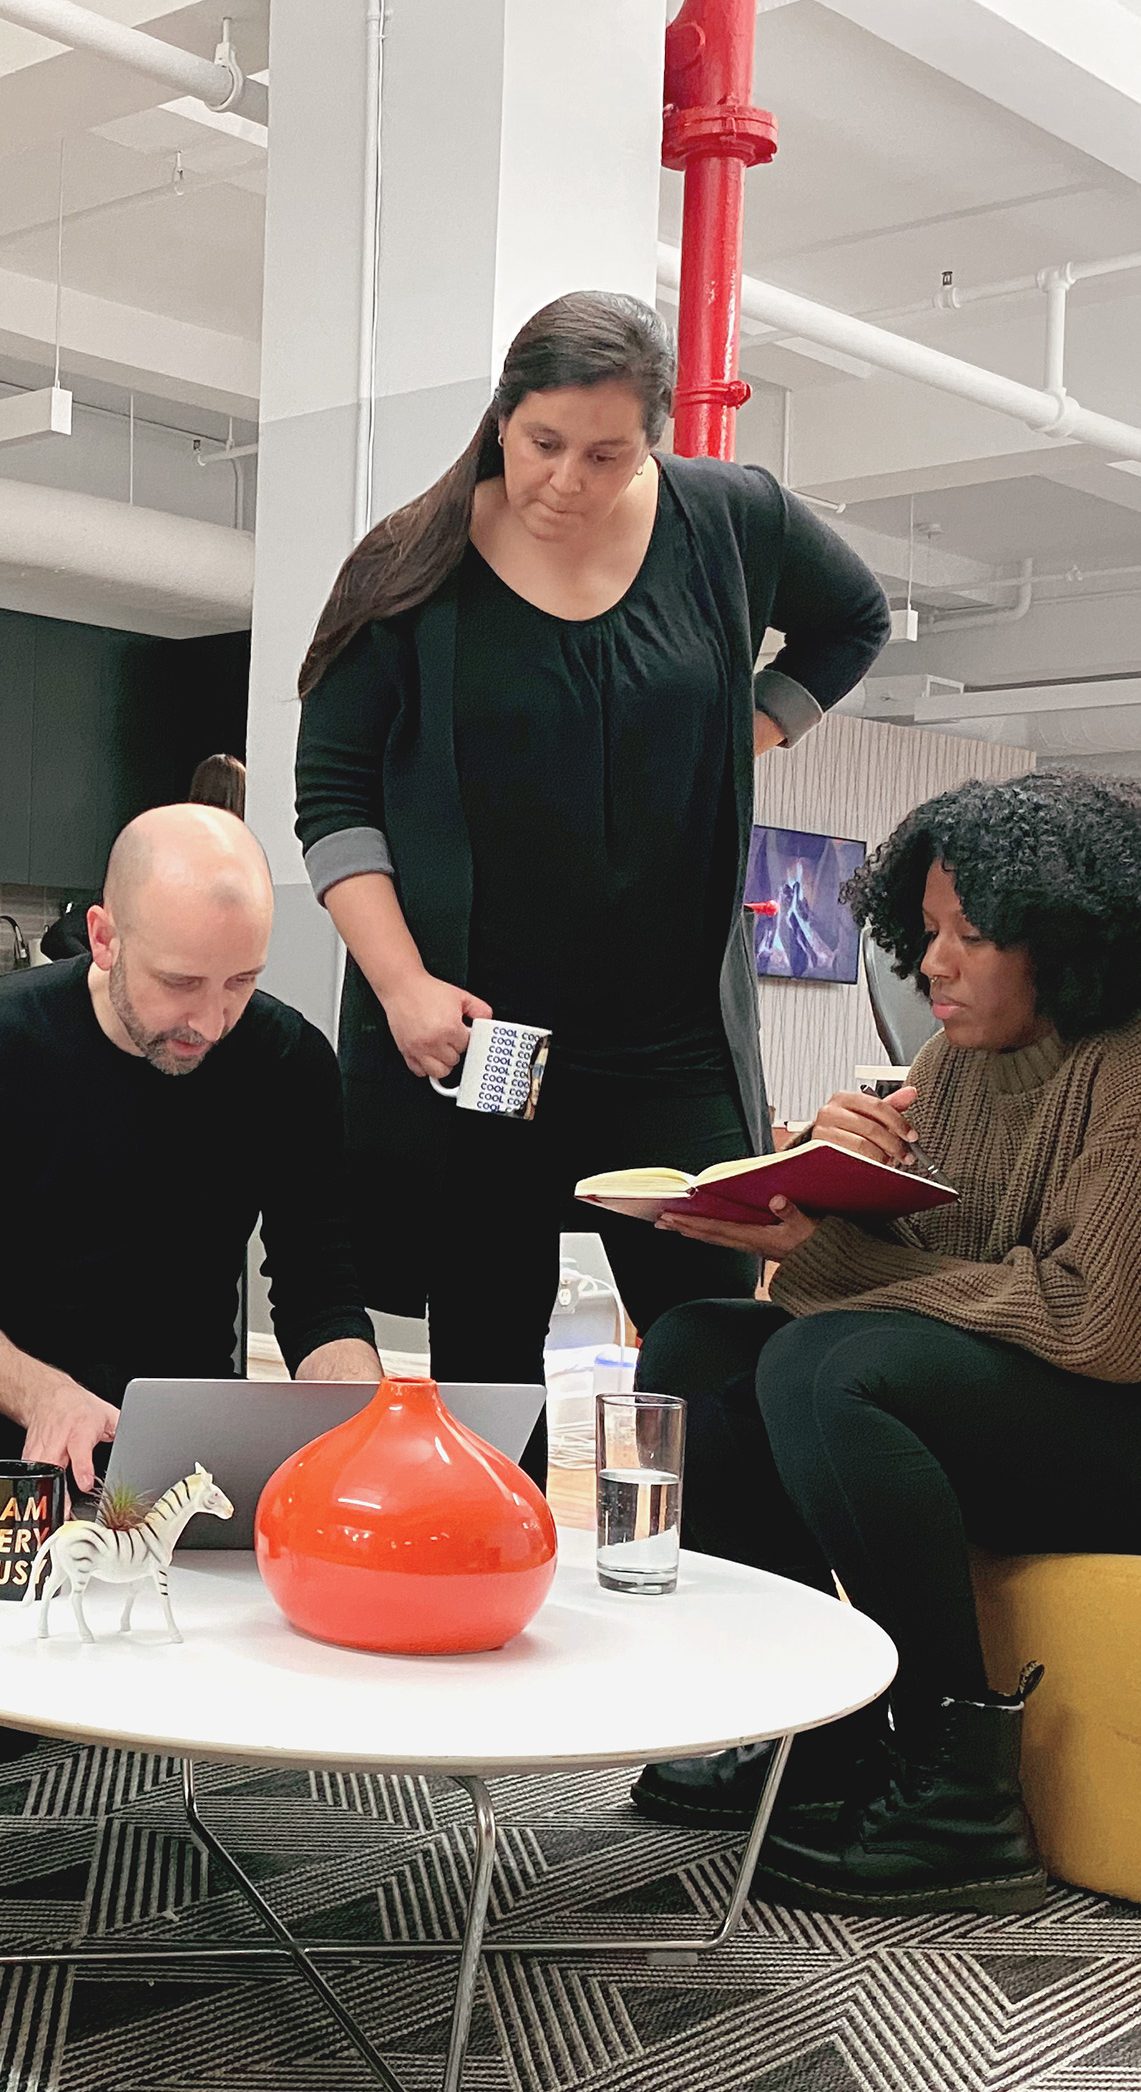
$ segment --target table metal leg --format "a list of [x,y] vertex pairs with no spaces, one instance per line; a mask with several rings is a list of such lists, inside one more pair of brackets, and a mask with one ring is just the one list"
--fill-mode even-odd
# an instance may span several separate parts
[[497,1934],[484,1942],[484,1953],[532,1955],[645,1953],[655,1959],[691,1961],[722,1946],[737,1928],[749,1893],[756,1864],[794,1738],[792,1733],[781,1738],[773,1755],[746,1843],[743,1849],[727,1908],[716,1930],[704,1936],[655,1939],[628,1937],[601,1941],[580,1936],[507,1937]]
[[38,1952],[0,1953],[0,1968],[69,1967],[123,1970],[183,1962],[216,1963],[242,1973],[279,1964],[283,1953],[312,1988],[388,2092],[406,2091],[322,1974],[317,1962],[359,1963],[458,1952],[457,1983],[441,2092],[460,2092],[482,1956],[488,1954],[551,1957],[568,1954],[604,1957],[642,1954],[654,1961],[691,1962],[725,1944],[739,1924],[793,1739],[790,1734],[779,1740],[742,1853],[726,1910],[715,1930],[705,1936],[591,1938],[583,1935],[484,1936],[496,1846],[497,1826],[491,1799],[484,1781],[474,1776],[453,1776],[469,1795],[475,1815],[475,1858],[463,1932],[460,1941],[400,1941],[302,1946],[268,1904],[258,1888],[206,1824],[198,1810],[193,1761],[182,1760],[183,1801],[190,1829],[211,1857],[217,1860],[274,1936],[278,1946],[194,1944],[185,1946],[93,1947],[86,1945]]
[[242,1895],[274,1935],[306,1982],[310,1985],[388,2092],[405,2092],[403,2087],[311,1958],[262,1895],[258,1888],[210,1829],[198,1812],[193,1761],[185,1757],[181,1764],[183,1801],[187,1818],[196,1839],[231,1878]]
[[[470,1795],[475,1819],[475,1852],[471,1887],[465,1916],[442,2092],[460,2092],[481,1961],[483,1937],[495,1859],[497,1826],[490,1795],[484,1782],[475,1776],[457,1776],[456,1783]],[[317,1967],[310,1951],[300,1944],[241,1867],[206,1824],[198,1810],[192,1760],[182,1760],[182,1789],[186,1815],[196,1838],[229,1875],[333,2016],[389,2092],[404,2092],[398,2080]],[[353,1950],[353,1958],[360,1958],[360,1948]]]
[[497,1826],[490,1796],[483,1781],[474,1777],[459,1777],[456,1783],[468,1791],[474,1810],[476,1839],[472,1882],[467,1906],[442,2092],[459,2092],[468,2043],[475,1993],[480,1973],[484,1929],[490,1893],[496,1845]]

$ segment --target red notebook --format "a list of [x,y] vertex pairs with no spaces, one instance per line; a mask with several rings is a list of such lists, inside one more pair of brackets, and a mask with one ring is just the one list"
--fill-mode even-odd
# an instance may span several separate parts
[[653,1222],[664,1212],[682,1207],[697,1217],[757,1224],[769,1220],[768,1203],[779,1194],[810,1215],[834,1214],[859,1219],[889,1219],[925,1211],[957,1201],[957,1191],[943,1183],[857,1155],[847,1148],[822,1140],[811,1140],[780,1153],[714,1165],[694,1177],[670,1168],[644,1168],[606,1172],[579,1181],[575,1195],[584,1202]]

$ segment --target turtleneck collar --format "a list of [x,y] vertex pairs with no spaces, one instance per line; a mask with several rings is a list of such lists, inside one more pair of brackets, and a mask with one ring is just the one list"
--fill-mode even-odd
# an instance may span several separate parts
[[988,1075],[992,1089],[1001,1094],[1020,1094],[1043,1086],[1054,1076],[1071,1050],[1056,1032],[1052,1031],[1038,1041],[1025,1047],[1007,1052],[988,1054]]

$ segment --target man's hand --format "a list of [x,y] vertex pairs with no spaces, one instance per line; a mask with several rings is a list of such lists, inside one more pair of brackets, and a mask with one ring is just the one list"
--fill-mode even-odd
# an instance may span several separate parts
[[715,1246],[744,1252],[767,1260],[779,1260],[790,1255],[814,1234],[820,1222],[806,1215],[785,1198],[777,1196],[770,1201],[769,1210],[773,1217],[772,1223],[735,1223],[699,1218],[680,1211],[663,1215],[656,1224],[658,1229]]
[[453,1069],[466,1050],[470,1039],[468,1019],[492,1017],[492,1009],[485,1001],[463,989],[436,978],[422,968],[406,977],[383,1001],[393,1038],[413,1074],[441,1079]]
[[114,1438],[120,1412],[66,1376],[61,1374],[53,1387],[38,1394],[27,1425],[22,1455],[23,1461],[47,1463],[71,1470],[79,1493],[88,1495],[95,1487],[93,1448]]
[[914,1165],[913,1143],[917,1135],[906,1116],[918,1093],[914,1086],[906,1085],[884,1100],[858,1092],[838,1092],[822,1107],[811,1127],[811,1138],[829,1141],[875,1161],[908,1168]]
[[376,1385],[383,1377],[383,1369],[376,1350],[362,1339],[346,1338],[332,1341],[317,1347],[300,1362],[295,1377],[297,1381],[358,1382]]

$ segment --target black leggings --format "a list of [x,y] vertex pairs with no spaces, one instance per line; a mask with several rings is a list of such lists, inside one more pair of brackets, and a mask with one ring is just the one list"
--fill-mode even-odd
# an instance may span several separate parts
[[[600,1233],[627,1311],[639,1332],[680,1303],[715,1292],[750,1299],[756,1287],[756,1259],[656,1231],[647,1223],[575,1203],[573,1186],[581,1177],[614,1167],[666,1164],[697,1172],[708,1164],[747,1154],[751,1146],[737,1097],[729,1092],[692,1096],[672,1094],[651,1080],[583,1077],[566,1072],[552,1059],[534,1122],[516,1123],[456,1110],[439,1233],[428,1280],[432,1373],[441,1381],[542,1382],[544,1343],[559,1281],[559,1240],[561,1231]],[[523,1467],[542,1481],[546,1467],[546,1424],[541,1422],[524,1456]],[[457,1240],[456,1216],[465,1220],[464,1241]]]
[[1051,1551],[1141,1552],[1141,1388],[1081,1378],[1049,1367],[1028,1353],[913,1314],[837,1311],[793,1321],[772,1304],[704,1300],[666,1315],[646,1338],[638,1370],[641,1388],[689,1397],[682,1536],[693,1549],[779,1571],[828,1591],[833,1569],[851,1601],[883,1625],[899,1649],[898,1695],[977,1697],[986,1682],[968,1566],[968,1541],[1005,1554]]

